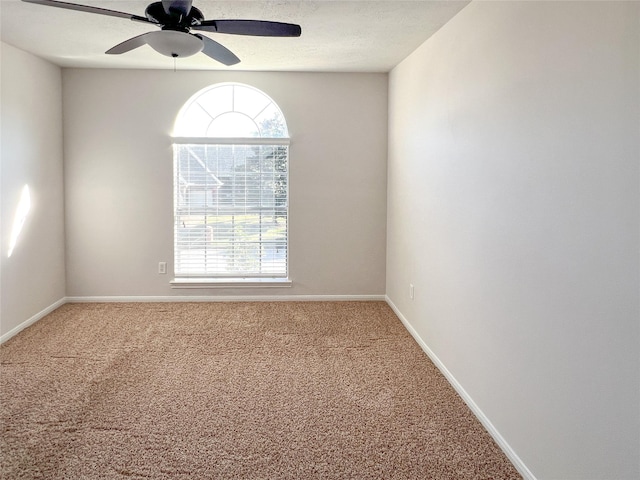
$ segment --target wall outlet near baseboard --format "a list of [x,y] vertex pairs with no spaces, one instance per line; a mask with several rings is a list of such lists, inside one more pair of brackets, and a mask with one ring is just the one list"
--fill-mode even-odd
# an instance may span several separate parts
[[167,272],[167,263],[165,262],[159,262],[158,265],[158,274],[166,274]]
[[410,299],[414,300],[414,286],[413,284],[409,284],[409,293]]

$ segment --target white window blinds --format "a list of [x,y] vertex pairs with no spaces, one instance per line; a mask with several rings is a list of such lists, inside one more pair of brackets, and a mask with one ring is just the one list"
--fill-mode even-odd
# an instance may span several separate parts
[[202,142],[174,144],[174,231],[175,271],[176,277],[252,277],[286,278],[288,273],[287,256],[288,219],[288,140],[264,142],[257,138],[244,142],[239,138],[231,142],[217,142],[213,137]]

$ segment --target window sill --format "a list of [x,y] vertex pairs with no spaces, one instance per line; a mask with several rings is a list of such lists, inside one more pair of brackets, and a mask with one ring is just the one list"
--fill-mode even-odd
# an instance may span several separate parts
[[292,287],[292,281],[288,278],[175,278],[170,282],[171,288],[185,289],[192,288],[252,288],[259,287],[263,288],[284,287]]

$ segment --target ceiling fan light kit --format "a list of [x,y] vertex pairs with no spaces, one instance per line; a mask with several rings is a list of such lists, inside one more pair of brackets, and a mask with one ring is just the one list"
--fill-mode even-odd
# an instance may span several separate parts
[[146,43],[156,51],[166,56],[177,58],[182,58],[191,56],[202,51],[204,46],[203,40],[194,35],[188,33],[177,31],[166,30],[164,31],[157,31],[148,33],[145,37]]
[[228,66],[239,63],[240,59],[223,45],[204,35],[190,33],[191,29],[210,32],[239,35],[278,37],[300,37],[301,27],[295,24],[258,20],[205,20],[201,11],[192,6],[192,0],[165,0],[152,3],[145,9],[145,17],[118,11],[55,0],[22,0],[24,2],[115,17],[123,18],[142,23],[147,23],[161,28],[161,30],[145,33],[127,40],[109,49],[106,54],[122,54],[146,44],[158,52],[169,57],[178,58],[188,57],[201,52],[213,59]]

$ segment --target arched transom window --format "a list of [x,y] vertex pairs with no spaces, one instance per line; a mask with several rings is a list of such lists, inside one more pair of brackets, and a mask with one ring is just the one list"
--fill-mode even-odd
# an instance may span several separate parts
[[288,281],[288,152],[289,138],[285,118],[275,102],[260,90],[242,84],[218,84],[200,91],[187,102],[179,113],[174,131],[174,266],[177,286],[198,286],[204,283],[258,283]]

